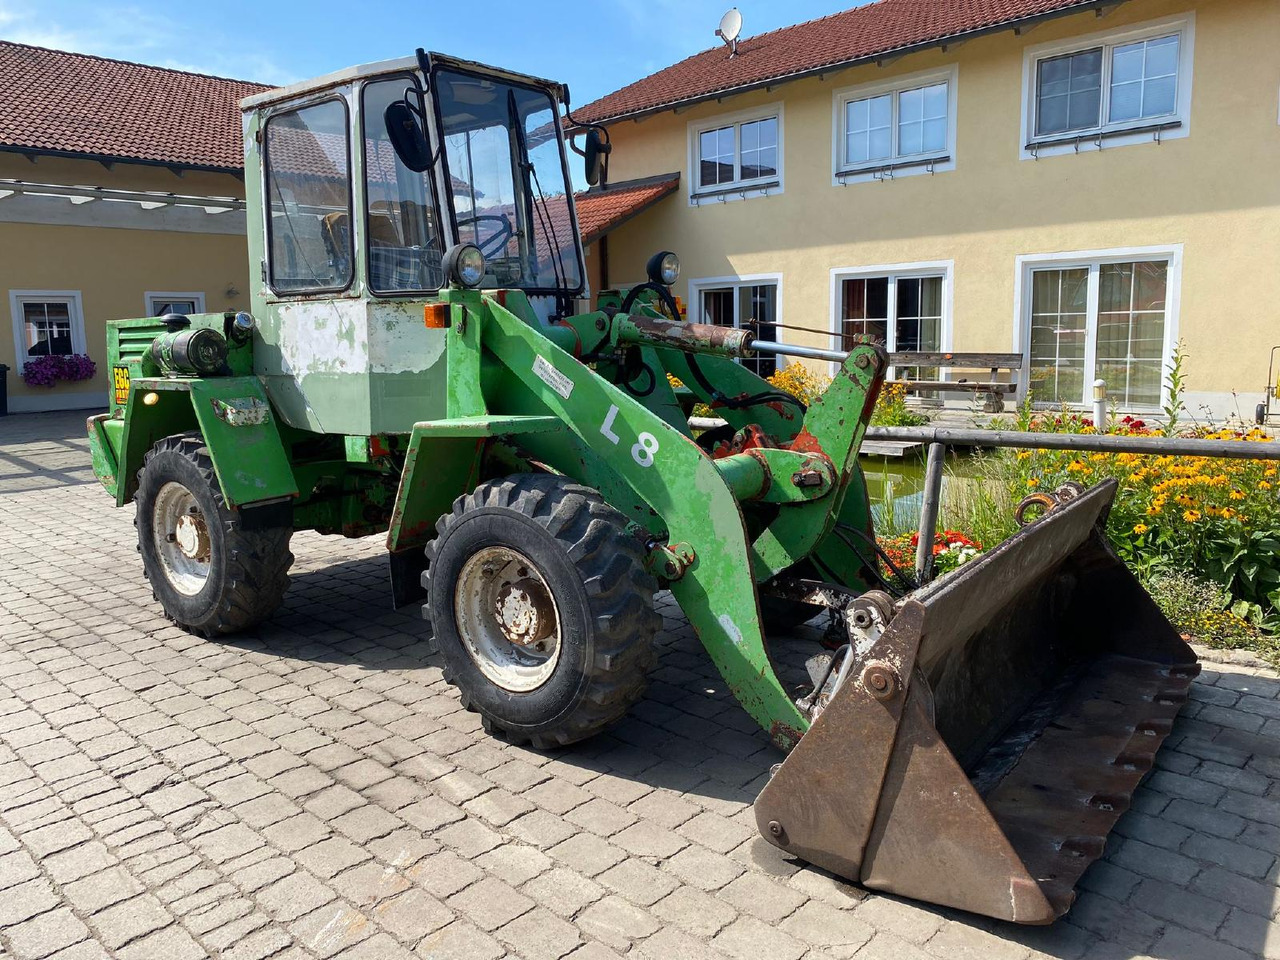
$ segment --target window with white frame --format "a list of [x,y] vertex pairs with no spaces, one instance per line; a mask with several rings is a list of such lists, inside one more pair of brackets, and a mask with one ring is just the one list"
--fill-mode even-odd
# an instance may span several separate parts
[[835,168],[837,177],[892,168],[919,166],[923,168],[950,160],[954,152],[956,69],[912,75],[891,82],[859,86],[835,91]]
[[[940,352],[949,348],[950,308],[949,286],[950,264],[934,264],[858,271],[835,271],[837,305],[838,309],[836,331],[842,344],[847,344],[853,335],[870,335],[885,345],[889,352]],[[933,367],[894,371],[894,376],[904,376],[913,379],[936,379],[938,375]]]
[[14,328],[16,355],[19,364],[38,357],[52,355],[71,355],[85,352],[84,325],[79,291],[12,291],[10,299]]
[[[752,278],[694,282],[694,290],[698,313],[697,322],[752,330],[754,338],[765,341],[776,341],[778,314],[778,279]],[[758,376],[767,378],[777,371],[776,357],[771,354],[759,354],[738,361]]]
[[205,312],[205,300],[203,292],[148,292],[145,294],[147,317],[158,317],[173,313],[184,315],[198,314]]
[[1176,261],[1173,255],[1067,262],[1032,262],[1026,265],[1024,305],[1029,359],[1029,389],[1034,402],[1046,404],[1086,404],[1092,396],[1092,382],[1105,379],[1108,397],[1124,408],[1156,408],[1162,403],[1164,374],[1173,343],[1172,293],[1176,276]]
[[1078,138],[1102,139],[1144,133],[1149,140],[1154,129],[1162,139],[1179,135],[1176,131],[1189,121],[1193,36],[1193,20],[1189,16],[1032,49],[1027,53],[1026,130],[1028,147]]
[[690,140],[692,196],[730,193],[738,188],[745,190],[764,190],[781,185],[781,141],[782,129],[780,108],[773,107],[761,111],[718,118],[690,126]]

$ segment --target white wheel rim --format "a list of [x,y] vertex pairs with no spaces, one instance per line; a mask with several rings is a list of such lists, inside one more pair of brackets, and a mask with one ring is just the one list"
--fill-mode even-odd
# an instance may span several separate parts
[[508,692],[529,692],[543,685],[555,671],[560,652],[561,621],[554,597],[541,572],[527,557],[511,548],[496,546],[479,550],[464,563],[455,588],[454,613],[465,649],[486,678]]
[[211,545],[206,521],[192,492],[178,482],[167,482],[162,486],[155,499],[152,510],[152,535],[161,569],[168,583],[181,594],[193,597],[204,588],[210,574]]

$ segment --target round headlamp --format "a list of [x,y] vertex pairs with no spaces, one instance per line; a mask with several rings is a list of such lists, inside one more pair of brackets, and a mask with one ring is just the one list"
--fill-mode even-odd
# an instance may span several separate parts
[[483,255],[478,247],[470,243],[463,243],[452,246],[445,254],[442,264],[446,279],[452,284],[470,288],[478,286],[485,276],[485,263]]
[[678,257],[675,253],[668,251],[660,251],[652,256],[647,263],[646,270],[648,277],[652,282],[668,286],[673,285],[679,277],[680,265]]

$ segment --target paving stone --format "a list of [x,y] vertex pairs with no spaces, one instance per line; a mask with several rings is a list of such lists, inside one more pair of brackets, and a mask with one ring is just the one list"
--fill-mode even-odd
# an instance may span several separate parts
[[43,878],[38,876],[23,883],[17,884],[0,894],[0,930],[23,922],[58,906],[60,899],[49,882]]
[[497,960],[506,953],[504,947],[486,933],[464,920],[459,920],[427,936],[418,945],[414,953],[423,960]]
[[[62,889],[64,895],[83,917],[145,892],[143,884],[123,867],[117,865],[100,872],[65,885]],[[9,891],[5,899],[17,891]]]
[[627,858],[625,851],[602,839],[586,833],[580,833],[552,847],[549,852],[552,857],[581,872],[587,876],[593,877]]
[[784,960],[798,960],[807,950],[807,945],[793,938],[780,930],[753,917],[745,916],[732,923],[713,938],[711,944],[714,948],[741,960],[756,960],[762,956]]
[[944,921],[938,913],[923,906],[888,896],[870,895],[856,910],[856,917],[877,930],[890,932],[897,937],[922,945],[938,932]]
[[279,921],[288,923],[332,901],[335,897],[334,891],[310,874],[300,870],[257,892],[255,899],[266,910]]
[[678,886],[678,881],[654,867],[640,860],[632,858],[622,862],[599,875],[598,880],[604,885],[634,902],[643,906],[649,906],[668,894]]
[[544,908],[537,907],[501,927],[494,935],[530,960],[559,960],[575,950],[582,942],[582,936],[574,925],[563,920]]
[[1011,942],[977,927],[962,922],[948,921],[942,928],[925,946],[926,952],[946,960],[1022,960],[1031,953],[1026,947],[1016,942]]
[[4,930],[4,936],[9,948],[19,960],[30,958],[42,958],[79,942],[89,936],[90,930],[67,908],[61,907],[46,912]]
[[587,907],[576,919],[577,924],[587,936],[594,938],[620,952],[626,952],[634,942],[645,939],[662,927],[654,916],[620,897],[611,895]]
[[474,923],[490,933],[533,908],[535,903],[502,881],[492,878],[485,878],[447,899],[447,904],[464,915]]
[[172,923],[173,919],[154,896],[143,894],[109,907],[94,915],[91,921],[101,941],[111,949],[116,949],[144,935],[163,928]]
[[199,960],[208,956],[207,952],[188,932],[177,926],[170,926],[142,938],[119,949],[116,954],[119,960],[189,960]]
[[1228,942],[1238,948],[1269,960],[1278,960],[1280,956],[1280,923],[1240,910],[1232,910],[1218,934],[1219,938]]
[[651,823],[640,821],[623,830],[611,838],[611,842],[632,854],[645,857],[664,858],[672,856],[689,845],[688,840],[667,829]]
[[420,889],[413,888],[373,907],[372,915],[378,923],[403,942],[415,942],[422,936],[451,923],[454,919],[454,914],[440,902]]
[[649,908],[653,915],[667,922],[675,924],[692,935],[705,938],[711,937],[737,918],[739,912],[729,904],[690,886],[681,886]]
[[1138,887],[1131,899],[1132,905],[1156,917],[1183,925],[1211,935],[1222,922],[1228,911],[1228,906],[1209,899],[1172,884],[1146,879]]
[[[726,960],[730,955],[681,931],[671,928],[667,928],[660,931],[638,946],[633,953],[650,960]],[[755,957],[765,957],[764,953],[756,952]]]
[[740,863],[728,857],[696,845],[691,845],[672,857],[663,864],[663,868],[688,883],[706,891],[712,891],[724,886],[742,874],[745,869]]
[[338,900],[307,914],[288,925],[287,929],[305,950],[320,957],[328,957],[336,955],[371,936],[375,929],[365,916]]
[[875,932],[875,928],[861,919],[856,912],[841,910],[824,903],[811,901],[803,905],[780,924],[779,929],[800,941],[811,945],[855,949],[869,941]]
[[573,917],[589,904],[601,898],[607,892],[601,885],[576,872],[561,868],[555,868],[524,884],[523,891],[536,902],[563,917]]
[[553,866],[553,861],[540,851],[533,847],[517,843],[507,843],[492,850],[476,859],[476,864],[486,873],[497,877],[515,886],[519,886],[539,875]]

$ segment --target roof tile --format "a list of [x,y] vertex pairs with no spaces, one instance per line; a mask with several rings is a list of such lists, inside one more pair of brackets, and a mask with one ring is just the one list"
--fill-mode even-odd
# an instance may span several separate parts
[[602,122],[669,107],[677,104],[901,50],[1095,3],[1097,0],[880,0],[839,13],[740,40],[737,55],[731,58],[723,45],[708,49],[627,86],[574,111],[576,122]]
[[269,88],[265,85],[8,42],[0,40],[0,88],[3,92],[4,110],[0,112],[0,148],[70,153],[183,166],[235,170],[244,168],[239,100]]

